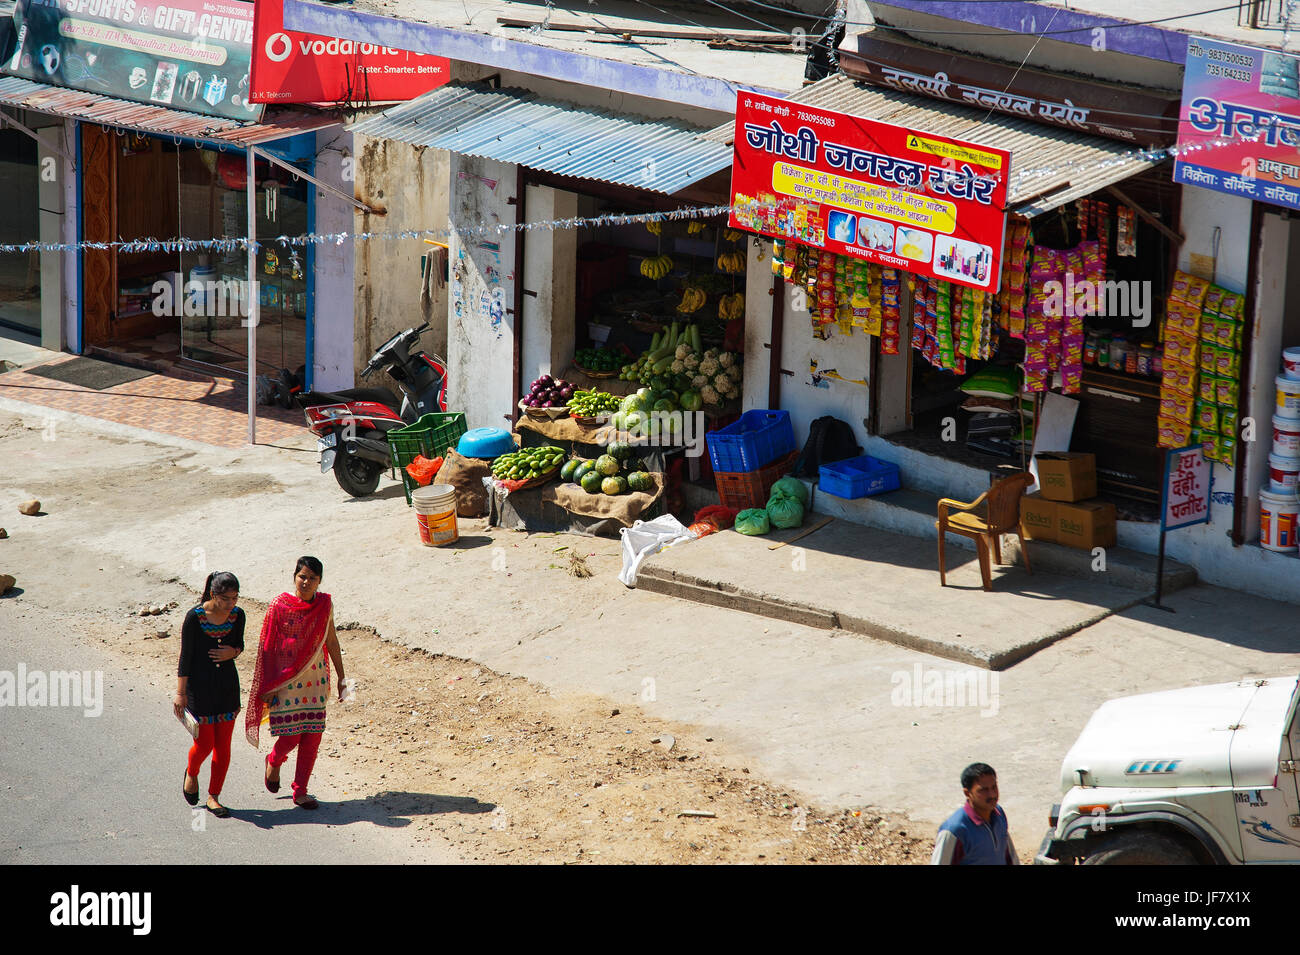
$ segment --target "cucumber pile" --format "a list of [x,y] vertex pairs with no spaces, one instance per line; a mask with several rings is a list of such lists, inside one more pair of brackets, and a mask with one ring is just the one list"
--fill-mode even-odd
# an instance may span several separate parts
[[493,462],[491,468],[494,477],[500,480],[528,480],[541,477],[554,471],[562,464],[566,453],[558,447],[549,446],[538,448],[524,449],[499,456]]

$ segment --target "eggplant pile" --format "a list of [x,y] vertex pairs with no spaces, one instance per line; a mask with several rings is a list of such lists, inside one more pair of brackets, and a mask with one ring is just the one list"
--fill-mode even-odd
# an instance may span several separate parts
[[569,382],[544,375],[531,384],[529,392],[522,400],[524,406],[532,408],[556,408],[567,407],[569,401],[573,396],[577,386]]

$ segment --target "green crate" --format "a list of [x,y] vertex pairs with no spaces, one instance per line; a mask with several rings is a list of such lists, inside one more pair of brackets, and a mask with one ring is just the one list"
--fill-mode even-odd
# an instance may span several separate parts
[[429,459],[445,455],[448,448],[453,447],[468,430],[465,412],[438,412],[423,415],[415,423],[387,432],[392,464],[401,477],[408,506],[412,504],[411,493],[417,485],[404,470],[420,454]]

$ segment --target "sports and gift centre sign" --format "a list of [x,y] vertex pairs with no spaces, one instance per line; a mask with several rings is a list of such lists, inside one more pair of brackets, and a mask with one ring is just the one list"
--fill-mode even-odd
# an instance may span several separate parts
[[255,102],[276,103],[359,102],[403,101],[412,99],[448,82],[450,69],[448,58],[404,51],[363,42],[284,30],[283,21],[283,0],[258,0],[255,13],[252,74],[252,97]]
[[1188,43],[1174,180],[1180,182],[1295,209],[1300,209],[1300,57],[1195,37]]
[[992,292],[999,291],[1007,193],[1011,157],[1008,151],[744,91],[738,94],[733,164],[731,225],[771,236]]
[[3,63],[3,72],[48,84],[145,103],[244,121],[259,120],[265,107],[249,100],[249,72],[253,33],[253,4],[236,0],[167,0],[162,4],[139,0],[18,0],[14,9],[14,46]]

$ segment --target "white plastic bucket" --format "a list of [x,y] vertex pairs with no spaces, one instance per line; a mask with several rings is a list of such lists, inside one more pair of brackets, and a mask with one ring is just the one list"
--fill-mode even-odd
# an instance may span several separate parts
[[1272,420],[1273,432],[1272,454],[1281,457],[1300,457],[1300,419],[1290,419],[1274,415]]
[[1269,454],[1269,465],[1270,487],[1273,494],[1292,495],[1297,494],[1297,485],[1300,480],[1300,457],[1285,457],[1274,454]]
[[416,513],[421,542],[427,546],[441,546],[458,540],[456,488],[446,484],[437,484],[412,490],[412,500]]
[[1284,377],[1300,380],[1300,346],[1283,349],[1283,367]]
[[1277,389],[1275,414],[1279,417],[1294,419],[1300,418],[1300,380],[1292,379],[1284,375],[1278,375],[1275,380]]
[[1300,501],[1295,494],[1277,494],[1266,488],[1260,490],[1260,543],[1263,548],[1280,552],[1295,552],[1297,548],[1297,523],[1300,519]]
[[192,308],[200,310],[203,315],[211,315],[215,310],[215,289],[210,285],[216,281],[216,268],[212,266],[195,266],[190,273],[190,293],[188,297],[192,303]]

